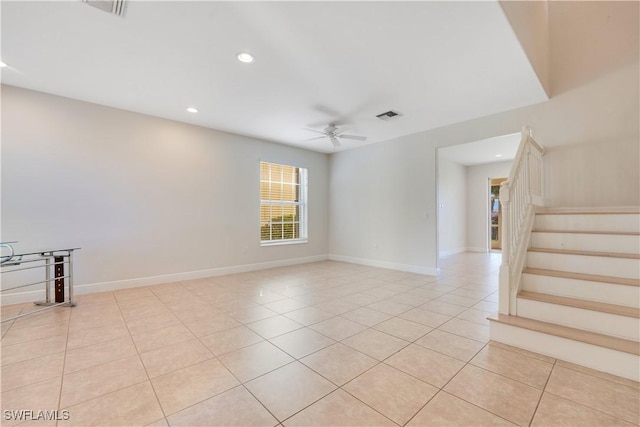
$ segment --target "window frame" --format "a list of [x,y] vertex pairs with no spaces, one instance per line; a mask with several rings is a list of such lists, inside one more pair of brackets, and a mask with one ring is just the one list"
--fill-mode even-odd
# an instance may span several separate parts
[[[259,165],[259,184],[260,188],[259,211],[260,245],[264,247],[308,243],[308,169],[300,166],[293,165],[260,160]],[[297,215],[298,231],[299,237],[275,239],[270,235],[270,240],[262,240],[262,229],[263,225],[262,216],[262,210],[263,206],[293,206],[297,207]],[[291,202],[282,200],[262,199],[262,186],[264,182],[287,184],[293,184],[298,186],[298,197],[297,201]],[[296,169],[298,178],[297,182],[286,183],[283,179],[276,181],[271,175],[272,170],[271,165]],[[263,180],[262,172],[263,164],[269,164],[270,176],[268,180]],[[269,215],[270,234],[273,232],[273,224],[279,224],[272,222],[273,216]],[[284,227],[285,222],[281,223]]]

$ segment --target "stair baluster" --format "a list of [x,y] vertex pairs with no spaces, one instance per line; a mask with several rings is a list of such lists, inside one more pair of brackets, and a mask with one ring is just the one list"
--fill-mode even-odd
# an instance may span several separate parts
[[500,195],[500,202],[502,206],[503,225],[502,234],[502,263],[500,268],[499,289],[499,313],[516,315],[517,296],[521,274],[524,264],[530,231],[533,223],[535,206],[543,206],[543,162],[544,148],[534,141],[531,135],[531,129],[525,126],[522,130],[522,139],[508,179],[501,184]]

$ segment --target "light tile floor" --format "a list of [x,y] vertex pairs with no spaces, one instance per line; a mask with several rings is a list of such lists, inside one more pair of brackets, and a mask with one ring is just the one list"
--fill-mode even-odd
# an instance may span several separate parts
[[[2,426],[21,424],[5,411],[38,410],[68,410],[69,419],[57,421],[58,426],[121,425],[186,426],[224,425],[255,426],[365,425],[372,426],[468,425],[599,426],[639,424],[640,387],[637,383],[490,341],[487,315],[497,309],[497,276],[500,254],[465,253],[441,260],[441,276],[435,277],[336,262],[322,262],[205,279],[81,296],[75,309],[61,308],[2,324]],[[27,304],[2,308],[2,318],[33,309]],[[22,425],[56,425],[56,421],[34,421]]]

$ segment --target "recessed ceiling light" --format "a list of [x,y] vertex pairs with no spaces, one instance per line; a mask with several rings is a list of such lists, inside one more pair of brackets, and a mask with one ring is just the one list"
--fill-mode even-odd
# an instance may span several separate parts
[[245,52],[242,52],[237,54],[237,59],[242,62],[245,63],[250,63],[254,61],[254,59],[253,55],[250,54]]
[[504,156],[501,154],[497,154],[496,153],[495,157],[499,158]]
[[6,65],[5,63],[0,61],[0,68],[2,68],[7,67],[7,63]]
[[186,112],[187,111],[191,113],[197,113],[198,111],[199,110],[194,107],[190,107],[186,108]]

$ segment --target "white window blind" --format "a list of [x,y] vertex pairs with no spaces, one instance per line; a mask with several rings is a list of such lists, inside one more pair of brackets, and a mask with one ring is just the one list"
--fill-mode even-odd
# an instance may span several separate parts
[[303,242],[307,240],[307,169],[298,167],[265,162],[260,162],[260,231],[261,241],[263,245],[284,243]]

